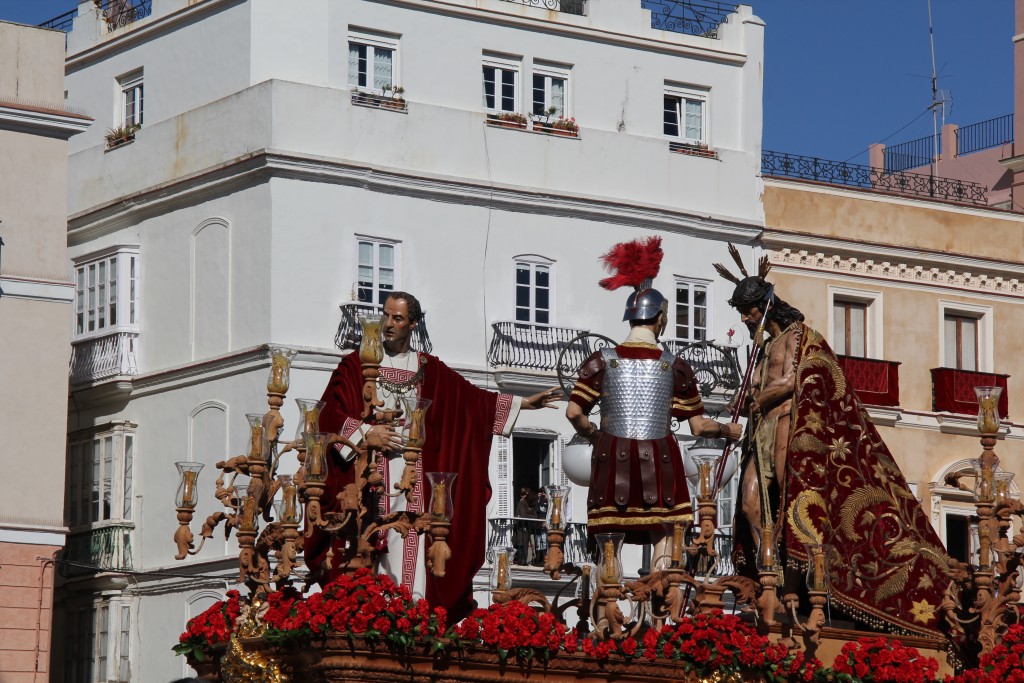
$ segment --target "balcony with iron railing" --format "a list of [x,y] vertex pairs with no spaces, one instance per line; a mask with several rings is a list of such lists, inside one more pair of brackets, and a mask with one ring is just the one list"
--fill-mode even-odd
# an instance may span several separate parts
[[978,415],[978,401],[973,387],[982,386],[997,386],[1003,389],[999,402],[999,414],[1005,419],[1009,414],[1008,409],[1007,374],[980,372],[947,368],[931,368],[933,395],[933,411],[973,416]]
[[762,154],[762,175],[768,177],[794,178],[841,186],[884,192],[903,196],[928,198],[982,206],[988,203],[986,187],[970,181],[908,172],[890,172],[886,169],[764,150]]
[[69,372],[71,384],[102,381],[116,377],[137,374],[137,348],[139,333],[134,331],[118,330],[106,334],[73,341]]
[[587,339],[575,339],[582,334],[586,334],[586,330],[512,321],[499,321],[492,323],[493,334],[487,356],[489,366],[497,368],[509,368],[549,372],[557,371],[560,356],[564,367],[572,369],[578,368],[592,351]]
[[837,355],[837,359],[850,386],[852,386],[863,403],[869,405],[893,407],[899,406],[899,378],[898,374],[900,362],[865,358],[841,355]]
[[60,557],[60,570],[63,577],[69,578],[109,571],[120,571],[133,569],[132,550],[132,539],[134,524],[130,522],[112,522],[85,531],[73,532],[68,536]]
[[670,352],[686,361],[693,370],[702,394],[705,398],[714,395],[731,395],[738,389],[742,381],[742,371],[740,367],[736,347],[716,344],[710,341],[696,341],[674,338],[662,339],[662,345]]

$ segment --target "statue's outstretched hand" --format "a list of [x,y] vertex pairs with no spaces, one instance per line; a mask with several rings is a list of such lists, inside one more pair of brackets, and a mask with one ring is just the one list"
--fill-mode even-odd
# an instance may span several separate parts
[[558,387],[554,387],[545,390],[533,395],[522,399],[521,410],[534,410],[542,408],[555,408],[555,404],[562,399],[562,390]]

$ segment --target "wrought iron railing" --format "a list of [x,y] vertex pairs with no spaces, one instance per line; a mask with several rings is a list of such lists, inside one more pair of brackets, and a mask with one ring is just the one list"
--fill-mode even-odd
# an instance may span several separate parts
[[152,14],[152,0],[101,0],[101,10],[109,32],[129,25]]
[[67,32],[71,30],[74,20],[78,13],[78,7],[42,23],[37,25],[38,27],[52,29]]
[[579,367],[592,351],[586,341],[575,340],[576,335],[586,332],[576,329],[510,321],[492,322],[493,335],[487,357],[490,367],[508,367],[547,371],[555,371],[560,352],[566,351],[563,361],[573,367]]
[[[341,350],[352,350],[358,348],[362,338],[362,331],[358,320],[362,316],[380,315],[383,309],[381,305],[362,302],[347,302],[340,305],[342,314],[334,341],[337,348]],[[427,329],[425,313],[423,318],[413,331],[410,342],[412,349],[426,353],[432,353],[432,346]]]
[[672,338],[662,340],[663,346],[670,352],[686,361],[694,371],[701,393],[705,397],[715,394],[731,394],[738,389],[742,381],[742,375],[735,347],[717,345],[709,341],[691,341]]
[[966,126],[961,127],[956,130],[956,141],[957,155],[962,155],[1012,142],[1014,138],[1014,115],[1013,113]]
[[[523,566],[543,566],[547,545],[546,528],[544,519],[514,518],[493,518],[488,520],[490,528],[487,547],[492,548],[503,548],[510,547],[517,550],[512,564]],[[565,529],[565,538],[563,548],[565,561],[578,565],[591,560],[587,548],[587,525],[583,523],[567,523]]]
[[[932,147],[937,141],[931,135],[884,148],[884,168],[887,173],[894,173],[931,164],[933,154],[937,153],[941,154],[941,148],[937,151]],[[941,139],[938,142],[941,146]]]
[[889,173],[882,169],[860,165],[776,152],[767,150],[762,152],[762,175],[770,176],[797,178],[844,186],[883,191],[906,196],[923,197],[980,205],[987,205],[987,188],[974,182],[905,172]]
[[581,16],[586,14],[586,10],[587,0],[504,0],[507,2],[546,9]]
[[69,374],[71,383],[95,381],[123,375],[137,375],[136,349],[139,333],[121,331],[94,338],[72,342],[72,351]]
[[73,577],[110,570],[120,570],[131,569],[133,565],[131,543],[134,524],[130,523],[115,523],[107,526],[70,534],[61,555],[60,570],[63,577]]
[[729,15],[736,12],[737,4],[718,2],[714,0],[641,0],[642,7],[651,11],[651,28],[717,39],[720,25],[726,21]]

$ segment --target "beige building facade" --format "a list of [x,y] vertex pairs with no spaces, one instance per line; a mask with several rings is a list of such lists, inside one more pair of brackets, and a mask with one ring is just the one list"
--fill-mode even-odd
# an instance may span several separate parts
[[48,680],[53,581],[56,553],[64,544],[64,475],[66,436],[67,367],[70,354],[71,319],[74,288],[69,278],[66,243],[67,138],[87,128],[92,119],[65,110],[63,105],[64,37],[60,32],[0,22],[0,162],[4,171],[0,191],[0,346],[5,351],[0,358],[0,425],[5,443],[4,495],[0,496],[0,680],[11,683]]
[[766,178],[764,200],[766,223],[763,244],[772,264],[771,277],[780,295],[805,313],[807,324],[823,333],[841,358],[852,383],[951,554],[963,560],[976,553],[973,498],[944,483],[947,473],[970,469],[970,459],[980,455],[973,386],[995,384],[1004,386],[1002,438],[996,449],[1003,470],[1024,476],[1024,381],[1018,362],[1024,351],[1024,217],[1019,213],[934,199],[922,199],[781,178]]

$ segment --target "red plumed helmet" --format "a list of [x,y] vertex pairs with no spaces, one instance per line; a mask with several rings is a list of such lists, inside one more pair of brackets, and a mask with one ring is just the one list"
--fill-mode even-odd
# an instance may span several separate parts
[[600,286],[609,290],[615,290],[623,286],[629,286],[635,289],[650,286],[650,281],[657,277],[664,254],[661,245],[662,239],[659,235],[617,244],[600,258],[611,276],[600,280]]

